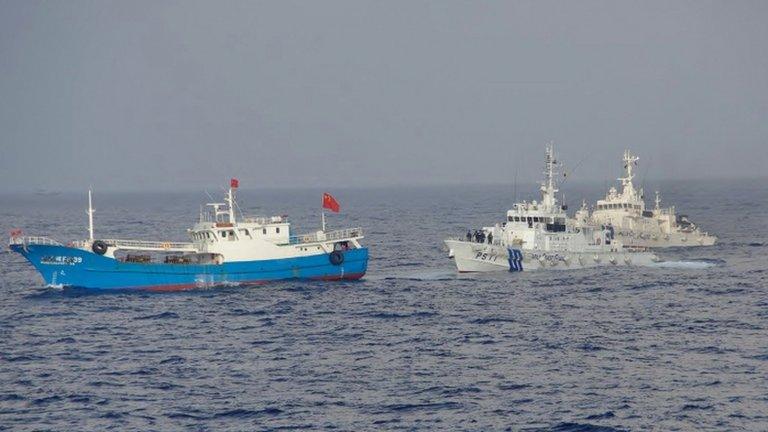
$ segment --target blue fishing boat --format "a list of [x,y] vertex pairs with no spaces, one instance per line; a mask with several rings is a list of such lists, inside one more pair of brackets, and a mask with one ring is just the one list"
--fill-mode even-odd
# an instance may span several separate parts
[[[326,231],[324,211],[321,230],[303,235],[291,235],[291,225],[286,216],[254,217],[237,216],[235,194],[240,182],[233,178],[223,203],[208,203],[200,214],[199,220],[188,232],[190,242],[101,239],[94,238],[92,200],[90,190],[88,199],[89,239],[64,244],[47,237],[22,235],[19,229],[11,233],[10,249],[24,256],[38,271],[48,286],[104,290],[131,290],[172,291],[230,285],[257,284],[286,279],[349,280],[362,278],[367,270],[368,249],[362,246],[363,232],[361,227]],[[323,194],[323,207],[338,212],[340,206],[330,194]]]

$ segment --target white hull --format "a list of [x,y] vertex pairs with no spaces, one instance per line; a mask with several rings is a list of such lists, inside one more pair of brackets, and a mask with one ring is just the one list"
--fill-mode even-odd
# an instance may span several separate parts
[[675,247],[711,246],[716,243],[717,237],[697,232],[688,233],[674,232],[669,234],[655,233],[640,233],[631,231],[629,232],[616,232],[616,238],[622,242],[625,246],[636,247],[656,248]]
[[522,260],[518,263],[511,263],[510,258],[510,252],[506,246],[469,242],[458,240],[446,240],[445,243],[449,250],[449,254],[454,260],[459,272],[521,271],[542,270],[563,270],[596,267],[601,266],[647,266],[659,261],[654,253],[646,252],[612,251],[592,251],[566,252],[546,251],[531,249],[520,250]]
[[627,150],[624,154],[623,161],[625,176],[618,179],[622,185],[621,193],[614,187],[610,188],[604,199],[598,200],[591,215],[585,203],[575,216],[576,223],[609,227],[616,238],[626,246],[652,248],[706,246],[713,246],[718,238],[702,231],[684,215],[678,215],[674,206],[662,209],[660,195],[656,191],[655,208],[646,211],[643,190],[635,188],[632,182],[635,176],[633,172],[639,158],[633,155]]

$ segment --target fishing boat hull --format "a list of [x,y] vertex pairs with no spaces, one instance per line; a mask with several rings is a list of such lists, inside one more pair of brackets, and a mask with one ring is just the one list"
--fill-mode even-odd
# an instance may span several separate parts
[[130,290],[173,291],[220,286],[265,283],[271,281],[290,279],[352,280],[362,278],[367,270],[368,248],[349,249],[343,252],[343,261],[339,264],[332,264],[328,253],[297,257],[265,260],[226,262],[219,264],[179,264],[126,262],[80,249],[61,245],[13,244],[9,248],[25,257],[39,272],[47,285],[102,290]]
[[508,271],[512,272],[540,270],[563,270],[604,266],[639,266],[650,265],[658,261],[657,256],[649,252],[631,252],[626,250],[616,251],[598,251],[560,252],[526,249],[457,240],[446,240],[445,243],[449,250],[449,256],[453,258],[459,272],[477,272]]

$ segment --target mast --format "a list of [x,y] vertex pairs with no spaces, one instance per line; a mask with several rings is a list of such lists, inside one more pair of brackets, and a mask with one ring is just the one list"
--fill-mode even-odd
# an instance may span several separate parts
[[225,195],[225,200],[228,206],[228,210],[229,222],[233,224],[235,223],[234,199],[233,187],[230,187],[226,196]]
[[93,215],[94,211],[92,205],[92,191],[89,187],[88,194],[88,208],[87,212],[89,221],[89,240],[92,241],[94,240],[94,232]]
[[555,176],[556,166],[557,162],[554,155],[554,146],[552,142],[546,147],[545,156],[545,168],[544,172],[545,176],[545,181],[541,183],[542,205],[546,208],[553,209],[556,205],[556,199],[555,195],[558,190],[556,187]]
[[326,227],[325,212],[323,211],[321,211],[321,215],[322,231],[324,232],[326,231]]
[[634,198],[636,194],[636,191],[632,182],[635,176],[633,173],[633,167],[637,165],[637,161],[639,160],[639,157],[632,155],[629,150],[625,150],[623,157],[624,166],[625,172],[625,176],[618,179],[622,184],[623,189],[622,192],[622,196]]

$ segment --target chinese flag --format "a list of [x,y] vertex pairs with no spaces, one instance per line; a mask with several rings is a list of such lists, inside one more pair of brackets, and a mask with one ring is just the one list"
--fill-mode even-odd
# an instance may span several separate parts
[[20,229],[13,229],[12,231],[11,229],[10,236],[13,238],[21,237],[22,233],[22,230]]
[[233,188],[238,188],[239,186],[239,180],[235,178],[232,178],[230,182],[230,187]]
[[324,193],[323,196],[323,208],[329,209],[333,212],[338,213],[340,210],[340,206],[339,204],[333,196],[328,193]]

